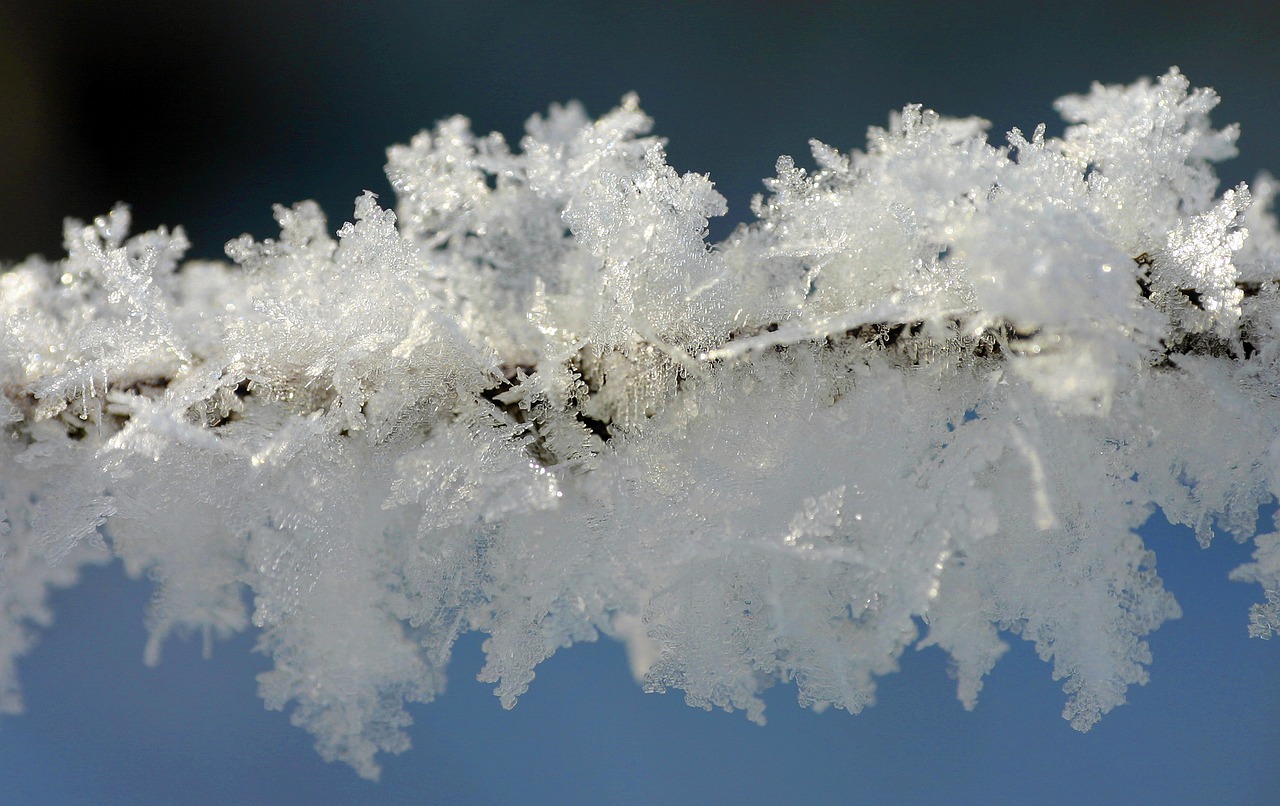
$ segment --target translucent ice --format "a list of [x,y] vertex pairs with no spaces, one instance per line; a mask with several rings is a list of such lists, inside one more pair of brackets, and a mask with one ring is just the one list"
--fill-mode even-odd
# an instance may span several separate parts
[[[683,689],[690,704],[763,714],[762,688],[789,680],[805,706],[862,710],[908,646],[938,645],[954,659],[961,702],[972,708],[1010,633],[1033,642],[1069,695],[1064,716],[1084,731],[1148,678],[1148,634],[1180,611],[1134,530],[1157,508],[1208,542],[1217,530],[1254,540],[1258,509],[1280,490],[1280,242],[1271,176],[1218,194],[1212,162],[1233,155],[1237,129],[1209,126],[1216,97],[1173,70],[1163,78],[1061,99],[1064,138],[1010,131],[1004,146],[988,142],[985,123],[908,106],[848,155],[814,141],[812,169],[784,156],[753,206],[758,219],[712,247],[706,222],[727,211],[708,176],[675,173],[635,96],[594,122],[574,103],[531,118],[518,150],[454,117],[388,152],[394,211],[366,193],[334,236],[314,202],[276,208],[279,239],[230,241],[231,264],[179,262],[188,242],[177,228],[128,237],[128,209],[66,227],[67,258],[53,264],[34,257],[0,274],[0,710],[21,709],[15,662],[48,620],[47,589],[73,583],[79,566],[115,557],[156,581],[146,662],[159,662],[165,637],[196,630],[209,643],[254,625],[275,667],[260,677],[262,697],[315,735],[320,753],[376,777],[378,753],[407,748],[405,703],[439,695],[455,639],[471,629],[488,633],[483,677],[511,707],[556,649],[603,634],[628,642],[634,672],[648,690]],[[1267,534],[1236,577],[1264,587],[1249,630],[1264,638],[1280,629],[1280,541]]]

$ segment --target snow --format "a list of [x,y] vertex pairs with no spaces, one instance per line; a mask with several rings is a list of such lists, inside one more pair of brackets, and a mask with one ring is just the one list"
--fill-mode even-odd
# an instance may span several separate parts
[[1280,489],[1279,241],[1271,176],[1218,194],[1212,163],[1232,155],[1238,130],[1209,125],[1217,98],[1176,71],[1057,102],[1070,125],[1061,139],[1015,131],[993,146],[980,119],[949,119],[912,105],[868,133],[867,151],[844,154],[814,140],[812,170],[782,156],[750,223],[717,245],[706,243],[707,220],[727,212],[709,177],[674,172],[635,95],[594,122],[574,103],[532,118],[517,151],[456,116],[388,152],[394,210],[366,192],[334,237],[314,202],[276,208],[280,238],[228,242],[229,263],[181,262],[188,243],[180,228],[128,236],[128,208],[66,226],[67,259],[29,259],[0,274],[0,712],[22,709],[14,665],[49,619],[47,590],[74,583],[79,567],[115,556],[157,583],[145,661],[156,664],[167,636],[197,631],[210,643],[254,626],[275,668],[259,677],[261,696],[316,736],[318,752],[376,778],[379,754],[408,748],[406,705],[442,694],[453,643],[469,630],[487,633],[485,679],[509,708],[529,687],[538,664],[565,646],[606,635],[627,642],[635,675],[647,690],[683,689],[688,703],[764,719],[763,688],[794,682],[802,706],[861,711],[907,647],[938,645],[953,658],[961,703],[971,709],[1009,634],[1032,641],[1068,695],[1063,717],[1085,731],[1149,677],[1148,635],[1181,611],[1135,530],[1158,508],[1209,543],[1217,530],[1256,544],[1255,560],[1232,576],[1263,586],[1248,629],[1264,639],[1280,626],[1280,552],[1275,535],[1256,536],[1258,512]]

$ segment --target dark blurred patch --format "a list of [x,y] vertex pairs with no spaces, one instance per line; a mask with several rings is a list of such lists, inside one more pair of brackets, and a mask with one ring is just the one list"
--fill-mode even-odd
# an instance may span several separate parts
[[781,152],[807,163],[807,139],[815,136],[843,150],[862,147],[867,126],[885,124],[888,111],[918,101],[950,115],[977,115],[993,120],[993,141],[1014,124],[1029,132],[1040,121],[1060,131],[1050,103],[1062,93],[1087,91],[1090,81],[1125,82],[1179,65],[1196,85],[1215,86],[1226,100],[1214,120],[1242,123],[1241,158],[1220,168],[1225,182],[1251,179],[1259,167],[1279,168],[1280,14],[1272,1],[1216,6],[1082,2],[1052,9],[1026,4],[755,2],[617,3],[581,0],[536,5],[512,0],[234,3],[133,0],[104,4],[57,0],[35,3],[0,0],[0,258],[13,260],[35,251],[58,257],[62,217],[100,215],[119,199],[133,204],[137,228],[183,223],[202,257],[220,257],[223,242],[243,232],[272,235],[270,204],[317,198],[336,225],[350,215],[352,200],[364,189],[390,193],[381,171],[386,147],[453,113],[467,114],[481,133],[494,129],[518,139],[524,118],[553,102],[580,98],[593,116],[606,112],[626,91],[638,91],[677,169],[709,173],[730,202],[729,218],[712,225],[717,238],[748,216],[747,205]]

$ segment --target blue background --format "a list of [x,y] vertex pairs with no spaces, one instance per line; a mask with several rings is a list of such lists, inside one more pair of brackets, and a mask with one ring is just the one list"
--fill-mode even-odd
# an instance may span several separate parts
[[[1093,3],[972,8],[959,3],[870,6],[830,3],[323,3],[128,2],[97,5],[55,0],[41,4],[0,3],[0,257],[59,256],[60,217],[99,215],[121,198],[132,203],[138,228],[184,223],[200,257],[220,258],[222,242],[242,232],[272,236],[271,203],[316,198],[338,226],[366,187],[391,198],[381,171],[385,147],[452,113],[469,114],[477,131],[501,130],[514,141],[526,116],[551,102],[579,98],[597,115],[635,89],[678,169],[709,172],[730,203],[730,219],[712,225],[716,239],[747,216],[747,203],[782,152],[806,160],[810,136],[844,149],[863,146],[865,130],[908,102],[992,120],[996,139],[1008,127],[1062,129],[1049,104],[1098,80],[1123,83],[1179,65],[1196,86],[1213,86],[1225,97],[1215,122],[1242,122],[1241,157],[1219,167],[1225,184],[1251,179],[1259,168],[1280,169],[1280,16],[1271,3],[1212,5]],[[171,641],[155,670],[141,665],[148,582],[126,580],[118,566],[90,569],[80,587],[53,596],[58,621],[21,665],[28,714],[0,722],[0,804],[651,803],[1280,803],[1280,643],[1246,638],[1247,608],[1262,592],[1225,578],[1249,551],[1223,538],[1207,551],[1157,517],[1142,533],[1186,615],[1154,634],[1152,680],[1088,734],[1077,734],[1059,716],[1065,696],[1029,646],[1019,639],[988,679],[976,712],[962,711],[940,651],[907,652],[900,673],[882,679],[878,705],[857,716],[799,710],[788,685],[769,691],[768,726],[686,707],[679,693],[645,696],[630,679],[621,647],[608,642],[565,649],[541,666],[530,692],[508,713],[474,676],[481,664],[478,636],[460,644],[448,691],[438,702],[414,708],[413,750],[385,761],[382,783],[371,784],[314,754],[310,737],[257,699],[254,674],[268,667],[249,634],[216,646],[213,660],[202,660],[198,642]]]

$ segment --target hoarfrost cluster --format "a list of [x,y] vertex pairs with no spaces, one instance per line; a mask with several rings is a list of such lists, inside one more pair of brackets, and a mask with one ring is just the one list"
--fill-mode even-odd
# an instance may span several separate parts
[[47,592],[113,555],[157,583],[145,661],[157,663],[166,637],[195,631],[209,643],[254,625],[275,668],[259,677],[262,697],[315,735],[320,753],[376,777],[376,754],[408,747],[406,701],[427,702],[443,691],[452,644],[467,630],[487,633],[485,679],[511,707],[555,650],[604,635],[626,641],[635,675],[648,690],[682,689],[689,704],[763,714],[762,688],[791,681],[803,706],[862,710],[906,647],[936,645],[951,655],[961,701],[972,708],[1010,633],[1033,642],[1068,694],[1064,716],[1084,731],[1147,679],[1148,634],[1180,611],[1135,530],[1157,507],[1209,543],[1216,529],[1256,543],[1256,561],[1234,574],[1264,587],[1249,630],[1263,638],[1280,628],[1280,535],[1255,536],[1259,509],[1280,489],[1280,248],[1270,176],[1218,194],[1212,163],[1235,154],[1236,127],[1211,128],[1212,90],[1193,90],[1176,68],[1162,78],[1060,99],[1064,137],[1010,131],[1005,146],[988,144],[985,123],[908,106],[848,155],[814,141],[812,171],[783,156],[753,208],[757,220],[711,246],[707,219],[727,211],[708,176],[675,173],[634,96],[595,122],[574,103],[532,118],[517,149],[455,117],[388,151],[395,212],[365,193],[335,239],[315,203],[276,208],[280,238],[229,242],[230,263],[180,262],[188,244],[180,228],[129,236],[128,208],[65,227],[66,259],[30,258],[0,274],[0,468],[0,712],[22,709],[14,665],[49,619]]

